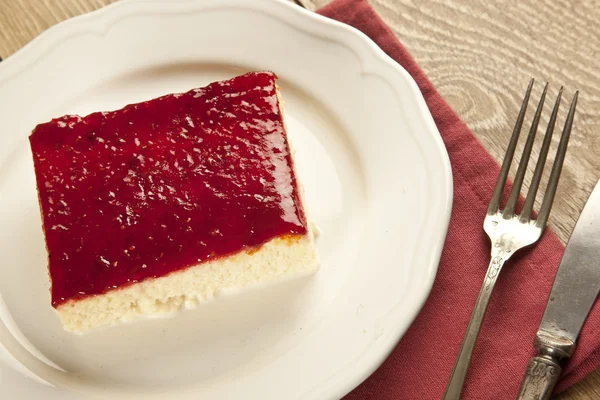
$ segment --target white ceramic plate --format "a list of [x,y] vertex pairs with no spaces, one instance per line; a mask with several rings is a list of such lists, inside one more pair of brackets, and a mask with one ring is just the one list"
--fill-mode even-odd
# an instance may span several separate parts
[[[0,292],[0,397],[8,399],[265,399],[326,399],[342,397],[375,370],[394,347],[420,310],[433,282],[450,215],[452,196],[451,172],[447,155],[421,94],[412,78],[362,33],[284,2],[232,0],[176,1],[122,1],[100,11],[70,20],[49,30],[0,65]],[[308,212],[322,230],[318,245],[323,267],[314,278],[225,298],[169,319],[149,320],[77,337],[64,332],[50,305],[45,251],[40,223],[33,170],[27,137],[34,125],[64,114],[109,110],[167,93],[182,91],[255,69],[271,69],[279,75],[291,138],[297,149],[298,169],[307,191]]]

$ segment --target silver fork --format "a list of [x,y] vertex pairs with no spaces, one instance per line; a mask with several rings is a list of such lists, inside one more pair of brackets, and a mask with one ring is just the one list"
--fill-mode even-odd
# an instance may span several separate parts
[[500,210],[500,202],[519,137],[534,82],[533,78],[529,84],[510,140],[484,221],[484,229],[491,241],[491,260],[473,311],[448,385],[443,398],[445,400],[459,399],[475,343],[494,287],[504,263],[517,251],[538,241],[546,225],[555,195],[568,144],[577,102],[578,91],[574,96],[566,119],[549,180],[539,213],[536,219],[531,218],[533,207],[549,149],[563,91],[562,86],[559,92],[551,115],[527,196],[520,215],[516,213],[516,205],[519,197],[541,115],[548,87],[547,82],[541,96],[525,145],[512,188],[504,210]]

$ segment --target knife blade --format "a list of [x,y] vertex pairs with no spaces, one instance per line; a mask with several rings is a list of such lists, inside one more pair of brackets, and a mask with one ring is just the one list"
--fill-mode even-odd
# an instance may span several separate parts
[[598,182],[587,201],[571,235],[559,266],[534,343],[538,355],[530,360],[519,391],[518,400],[542,400],[549,399],[562,369],[561,365],[573,354],[578,336],[587,317],[600,292],[600,182]]

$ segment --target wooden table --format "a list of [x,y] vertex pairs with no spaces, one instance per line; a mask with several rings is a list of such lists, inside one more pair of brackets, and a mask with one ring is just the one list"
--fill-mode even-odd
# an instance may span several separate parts
[[[425,71],[442,95],[458,113],[497,161],[502,158],[526,84],[531,77],[552,82],[550,93],[555,95],[559,86],[564,85],[568,99],[576,89],[582,90],[575,127],[550,223],[551,227],[565,244],[584,203],[600,174],[600,27],[600,8],[591,1],[575,0],[469,1],[453,0],[369,0]],[[33,0],[0,0],[0,56],[4,58],[15,52],[45,29],[64,19],[96,9],[115,0],[56,0],[52,2]],[[560,397],[566,400],[600,399],[600,369]],[[302,0],[306,7],[313,10],[327,4],[330,0]]]

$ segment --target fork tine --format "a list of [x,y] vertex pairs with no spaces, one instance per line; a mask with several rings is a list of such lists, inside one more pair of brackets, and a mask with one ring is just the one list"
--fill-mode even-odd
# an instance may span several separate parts
[[580,91],[576,91],[570,106],[569,112],[565,123],[557,151],[551,174],[536,223],[538,226],[543,228],[546,225],[553,202],[561,172],[573,123],[579,92]]
[[548,83],[546,83],[538,104],[534,118],[523,151],[511,192],[503,213],[503,218],[509,218],[514,216],[517,201],[519,197],[527,168],[538,127],[543,108],[548,87]]
[[531,92],[534,83],[534,79],[531,79],[527,88],[523,102],[506,152],[494,190],[487,212],[489,214],[495,214],[499,209],[500,201],[505,183],[507,178],[514,154],[519,137]]
[[520,222],[526,222],[530,220],[533,207],[544,168],[554,129],[563,91],[563,87],[561,87],[557,96],[553,110],[549,121],[540,153],[529,190],[520,216]]

